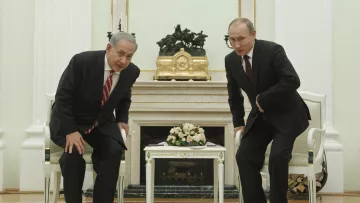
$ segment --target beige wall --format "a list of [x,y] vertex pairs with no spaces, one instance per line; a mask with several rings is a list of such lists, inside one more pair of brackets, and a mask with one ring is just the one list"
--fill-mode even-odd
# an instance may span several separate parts
[[360,85],[359,81],[360,77],[360,68],[359,64],[360,52],[360,27],[358,24],[360,17],[360,1],[356,0],[334,0],[334,32],[333,39],[334,45],[333,52],[334,56],[333,60],[334,66],[333,77],[334,99],[333,97],[334,104],[333,109],[334,115],[334,127],[340,132],[340,136],[344,149],[344,168],[345,190],[353,190],[360,191],[360,176],[357,174],[360,169],[360,134],[359,130],[360,112],[360,94],[359,96]]

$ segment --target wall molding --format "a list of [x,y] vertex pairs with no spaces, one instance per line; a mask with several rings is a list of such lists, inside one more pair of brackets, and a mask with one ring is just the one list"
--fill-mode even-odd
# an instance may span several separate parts
[[27,138],[23,141],[22,146],[21,144],[22,149],[41,149],[43,148],[44,140],[44,125],[35,125],[31,126],[25,131],[27,136]]

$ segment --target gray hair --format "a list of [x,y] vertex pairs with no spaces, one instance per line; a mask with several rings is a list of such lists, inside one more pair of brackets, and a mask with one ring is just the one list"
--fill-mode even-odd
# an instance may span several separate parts
[[231,21],[231,23],[229,25],[228,29],[230,29],[231,25],[238,23],[245,23],[250,33],[256,32],[255,31],[255,29],[253,24],[248,18],[244,18],[240,17],[238,18],[237,18]]
[[116,43],[123,39],[133,43],[134,44],[135,44],[137,50],[138,46],[139,45],[137,45],[135,37],[131,34],[124,32],[116,32],[118,33],[114,33],[111,38],[109,43],[113,46],[116,46]]

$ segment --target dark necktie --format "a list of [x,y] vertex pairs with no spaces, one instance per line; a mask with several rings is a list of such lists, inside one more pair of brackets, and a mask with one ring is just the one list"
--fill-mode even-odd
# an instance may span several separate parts
[[249,61],[249,57],[250,58],[248,55],[244,55],[246,56],[243,56],[244,62],[245,60],[245,65],[246,73],[248,77],[250,82],[253,83],[252,78],[252,70],[251,65]]

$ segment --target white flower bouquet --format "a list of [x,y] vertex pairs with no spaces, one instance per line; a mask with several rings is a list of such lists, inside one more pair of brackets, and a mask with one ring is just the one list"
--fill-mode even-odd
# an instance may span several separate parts
[[166,141],[167,142],[169,146],[203,146],[206,144],[206,140],[205,133],[204,129],[200,127],[190,123],[185,123],[171,129]]

